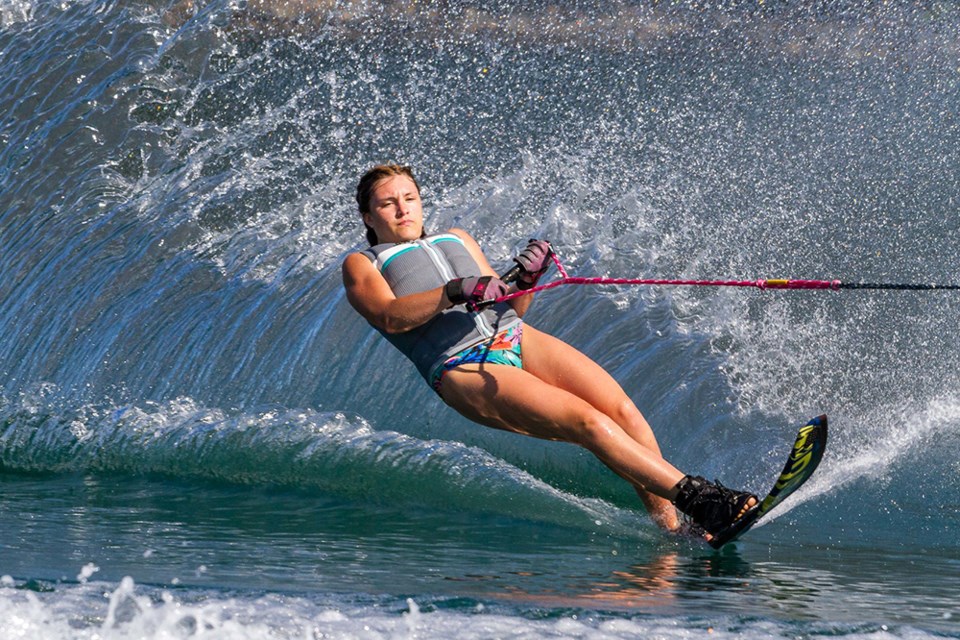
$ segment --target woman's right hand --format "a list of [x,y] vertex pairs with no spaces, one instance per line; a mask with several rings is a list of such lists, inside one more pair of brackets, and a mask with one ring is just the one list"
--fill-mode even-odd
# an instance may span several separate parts
[[509,293],[509,287],[501,280],[494,276],[471,276],[451,280],[445,284],[445,294],[452,304],[467,304],[473,308],[483,303],[489,303]]

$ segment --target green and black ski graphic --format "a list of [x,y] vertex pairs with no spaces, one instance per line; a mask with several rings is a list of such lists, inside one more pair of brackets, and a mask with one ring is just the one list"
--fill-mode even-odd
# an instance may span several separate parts
[[761,519],[806,482],[813,474],[823,457],[827,440],[827,415],[821,415],[811,420],[799,430],[795,442],[782,472],[767,495],[757,507],[714,536],[709,542],[712,547],[718,548],[736,539],[751,528]]

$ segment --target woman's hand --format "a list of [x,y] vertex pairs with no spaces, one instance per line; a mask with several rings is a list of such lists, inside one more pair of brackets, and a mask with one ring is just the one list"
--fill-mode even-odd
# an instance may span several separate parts
[[549,241],[531,239],[526,247],[514,260],[522,269],[517,281],[517,289],[526,290],[535,286],[540,278],[550,265],[550,257],[552,250]]
[[445,286],[445,295],[453,305],[466,303],[469,307],[476,307],[482,303],[491,302],[509,293],[509,287],[496,276],[474,276],[450,280]]

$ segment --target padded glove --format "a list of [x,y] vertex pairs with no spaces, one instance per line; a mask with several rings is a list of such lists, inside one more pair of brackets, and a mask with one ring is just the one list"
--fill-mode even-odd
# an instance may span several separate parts
[[507,294],[509,290],[507,285],[496,276],[473,276],[454,279],[445,284],[445,293],[448,299],[454,304],[466,304],[474,308],[482,303],[491,302]]
[[526,290],[534,287],[550,265],[551,246],[548,241],[531,239],[526,247],[514,260],[522,269],[517,280],[517,289]]

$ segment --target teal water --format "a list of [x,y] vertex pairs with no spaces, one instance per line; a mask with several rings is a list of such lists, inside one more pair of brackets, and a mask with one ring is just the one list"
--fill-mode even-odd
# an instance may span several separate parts
[[[104,631],[124,637],[152,617],[161,617],[157,632],[175,630],[197,617],[196,606],[217,610],[212,625],[221,636],[233,637],[227,621],[240,618],[251,625],[287,615],[260,604],[263,599],[296,603],[297,614],[288,623],[266,622],[277,636],[300,636],[319,617],[341,614],[343,628],[318,626],[334,636],[361,637],[370,617],[384,616],[403,629],[403,616],[419,610],[418,633],[435,638],[454,628],[467,637],[536,637],[541,634],[565,636],[564,624],[573,636],[628,637],[666,625],[675,627],[669,637],[694,636],[711,627],[722,636],[807,634],[864,635],[886,631],[911,638],[953,630],[960,558],[955,551],[850,542],[850,535],[832,543],[798,543],[761,529],[754,542],[717,554],[694,542],[662,539],[649,530],[637,536],[613,535],[601,528],[566,527],[506,516],[404,506],[373,505],[323,496],[304,490],[179,482],[154,478],[64,476],[37,478],[7,475],[2,505],[7,569],[30,580],[8,578],[4,607],[15,612],[33,596],[47,607],[42,618],[28,620],[34,630],[52,618],[55,637],[91,637]],[[126,624],[99,628],[110,596],[126,604]],[[509,631],[495,623],[493,636],[481,633],[491,615],[514,618]],[[91,628],[69,631],[66,610]],[[794,524],[808,529],[813,512]],[[137,576],[137,584],[124,585],[126,576]]]
[[798,426],[821,412],[831,416],[831,445],[817,475],[770,520],[721,554],[691,540],[664,538],[646,518],[631,491],[584,451],[479,428],[447,410],[408,365],[353,313],[341,294],[339,263],[363,241],[352,199],[357,175],[374,162],[397,159],[418,169],[432,230],[466,227],[500,267],[531,237],[550,238],[571,273],[587,276],[720,279],[791,278],[957,283],[960,13],[948,3],[533,3],[232,3],[0,2],[0,619],[8,637],[613,638],[650,637],[957,637],[960,403],[957,297],[951,292],[785,292],[721,289],[562,287],[539,296],[529,322],[563,338],[608,368],[647,415],[669,459],[686,470],[765,492]]

